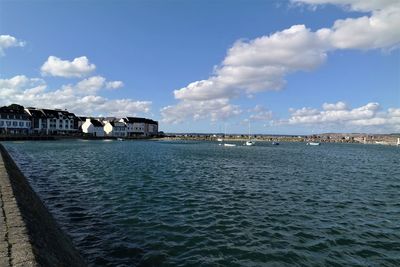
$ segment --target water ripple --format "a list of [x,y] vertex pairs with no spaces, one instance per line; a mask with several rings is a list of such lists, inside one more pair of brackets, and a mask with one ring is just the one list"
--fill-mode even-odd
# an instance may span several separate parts
[[395,147],[329,144],[317,147],[286,143],[279,146],[259,143],[254,147],[239,147],[227,149],[214,143],[190,142],[142,142],[60,141],[45,142],[6,143],[7,147],[35,189],[63,228],[67,232],[92,266],[400,266],[400,150]]

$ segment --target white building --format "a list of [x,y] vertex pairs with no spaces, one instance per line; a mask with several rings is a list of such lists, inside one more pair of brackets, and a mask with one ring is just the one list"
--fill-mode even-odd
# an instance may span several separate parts
[[25,112],[23,107],[18,105],[14,105],[7,107],[0,107],[0,134],[26,134],[30,133],[31,125],[31,121],[28,114]]
[[116,121],[105,121],[104,130],[104,131],[107,136],[122,137],[126,137],[127,135],[127,127],[125,123],[123,122],[118,121],[114,120]]
[[104,128],[103,124],[99,121],[94,119],[88,118],[87,118],[85,122],[82,125],[82,132],[88,134],[90,134],[96,137],[104,137],[105,135]]

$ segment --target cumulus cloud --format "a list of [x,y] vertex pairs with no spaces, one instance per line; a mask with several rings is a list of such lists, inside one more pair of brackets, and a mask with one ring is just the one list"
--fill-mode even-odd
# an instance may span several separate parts
[[242,111],[238,106],[230,104],[228,99],[215,99],[217,100],[194,101],[188,100],[182,101],[176,105],[168,106],[161,109],[162,121],[165,123],[170,123],[175,124],[180,123],[188,119],[198,120],[207,118],[214,122],[220,120],[225,120],[233,116],[239,115]]
[[93,64],[91,64],[86,56],[79,57],[72,60],[73,61],[63,60],[54,56],[49,56],[46,62],[42,65],[41,70],[43,76],[49,76],[68,77],[66,78],[75,77],[82,77],[86,76],[95,70],[96,66]]
[[321,110],[304,107],[300,109],[290,109],[291,115],[288,120],[281,120],[279,124],[300,125],[332,125],[336,126],[336,129],[341,126],[352,126],[350,127],[358,126],[362,127],[367,126],[378,126],[392,131],[400,130],[400,108],[391,108],[386,111],[381,111],[379,103],[372,102],[360,107],[351,109],[342,101],[335,103],[324,103]]
[[83,95],[90,95],[95,94],[102,89],[115,89],[120,87],[124,84],[120,81],[107,81],[104,77],[97,75],[98,76],[93,76],[82,80],[75,84],[70,84],[62,86],[62,88],[65,92],[69,90],[74,92],[74,94]]
[[248,41],[238,41],[229,49],[227,55],[221,65],[209,79],[194,82],[183,88],[174,91],[175,98],[189,100],[206,100],[222,98],[231,98],[239,96],[241,93],[250,94],[268,90],[280,90],[285,84],[284,76],[292,72],[301,70],[306,71],[314,69],[326,60],[326,44],[317,34],[312,32],[303,25],[296,25],[283,31],[274,33],[270,36],[265,36]]
[[299,2],[314,4],[337,4],[345,6],[351,10],[367,12],[371,12],[371,16],[364,16],[357,18],[348,18],[335,21],[332,28],[323,28],[318,31],[325,40],[330,43],[333,49],[380,49],[378,48],[389,49],[398,48],[400,40],[400,31],[397,29],[400,24],[400,1],[394,0],[379,1],[365,0],[366,1],[358,0],[296,0]]
[[29,78],[23,75],[19,75],[8,79],[0,79],[0,105],[8,105],[12,103],[18,103],[27,106],[45,107],[67,109],[76,114],[94,116],[101,114],[106,115],[119,116],[136,115],[149,112],[152,104],[150,101],[138,101],[130,99],[109,99],[96,94],[99,92],[97,91],[107,86],[106,79],[100,76],[96,76],[85,79],[73,85],[66,85],[56,90],[48,90],[46,82],[42,79],[34,78]]
[[3,56],[4,54],[4,50],[11,47],[21,47],[25,46],[25,42],[23,41],[18,40],[14,37],[10,35],[0,35],[0,56]]
[[[174,91],[175,99],[189,102],[176,104],[181,107],[189,103],[217,100],[222,99],[226,101],[244,95],[251,96],[259,92],[282,89],[286,84],[285,78],[288,74],[299,71],[310,71],[318,67],[326,61],[328,53],[340,49],[359,49],[363,50],[374,49],[394,49],[399,47],[400,41],[400,32],[397,27],[400,23],[400,0],[384,0],[380,1],[368,0],[293,0],[293,2],[310,5],[332,4],[342,6],[348,10],[367,13],[361,17],[336,20],[330,28],[322,28],[313,32],[304,25],[294,25],[287,29],[251,40],[239,40],[228,50],[224,60],[214,70],[213,74],[207,79],[191,82],[186,86]],[[348,108],[337,102],[337,106],[326,106],[325,109],[339,111]],[[304,113],[315,113],[315,110],[306,109],[295,112]]]

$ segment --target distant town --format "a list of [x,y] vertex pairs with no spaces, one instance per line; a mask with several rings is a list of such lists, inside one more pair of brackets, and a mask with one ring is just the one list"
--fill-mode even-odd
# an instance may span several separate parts
[[0,107],[0,134],[5,136],[74,136],[95,137],[102,138],[106,137],[125,138],[132,138],[155,137],[159,135],[158,126],[158,122],[147,118],[131,117],[115,118],[117,117],[89,117],[77,116],[73,113],[66,110],[58,109],[50,109],[30,107],[26,107],[16,104]]

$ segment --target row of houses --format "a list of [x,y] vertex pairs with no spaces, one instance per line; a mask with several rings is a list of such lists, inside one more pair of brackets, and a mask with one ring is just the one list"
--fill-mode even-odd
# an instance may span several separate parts
[[83,133],[90,134],[94,136],[101,137],[107,136],[122,137],[131,137],[150,136],[154,136],[158,134],[158,122],[150,119],[134,117],[116,118],[90,118],[80,117],[81,125],[79,126],[82,130]]
[[0,107],[0,134],[26,134],[49,135],[72,135],[85,134],[100,137],[110,136],[113,137],[125,137],[156,136],[158,133],[158,122],[150,119],[134,117],[117,118],[113,117],[104,118],[100,117],[95,118],[91,117],[79,117],[72,113],[66,110],[56,109],[43,109],[31,107],[25,108],[19,105],[14,104],[7,107]]

